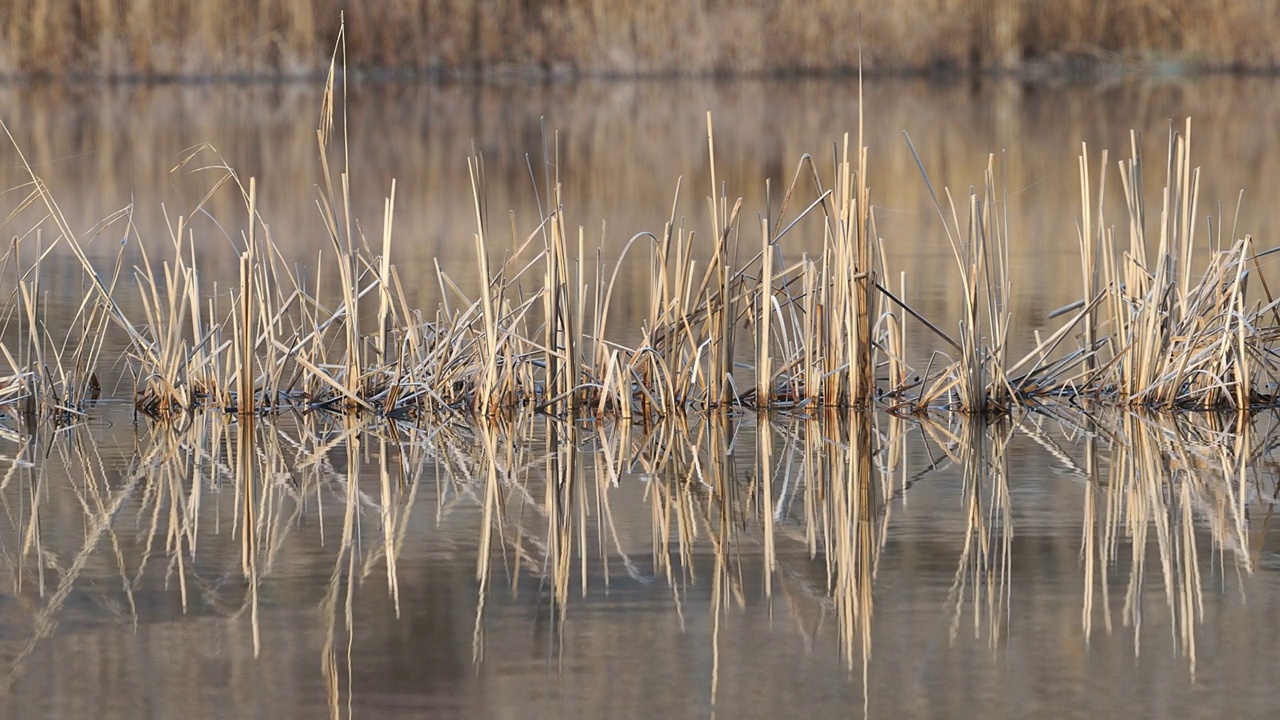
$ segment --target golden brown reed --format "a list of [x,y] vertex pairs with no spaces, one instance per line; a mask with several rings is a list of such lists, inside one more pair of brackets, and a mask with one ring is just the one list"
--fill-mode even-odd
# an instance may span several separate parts
[[[1009,355],[1011,285],[1007,194],[991,156],[982,186],[960,207],[946,190],[946,208],[924,175],[954,253],[964,292],[959,340],[953,339],[885,286],[884,253],[871,203],[861,113],[856,146],[847,134],[829,165],[804,155],[774,211],[767,196],[758,253],[744,251],[743,203],[718,178],[714,125],[707,114],[710,225],[703,234],[678,211],[681,185],[662,233],[638,233],[623,245],[613,270],[600,258],[590,262],[583,228],[573,237],[565,219],[557,143],[543,131],[542,168],[528,167],[539,202],[537,225],[500,231],[490,223],[484,158],[477,150],[469,161],[474,216],[475,293],[437,264],[436,283],[444,300],[431,317],[411,305],[391,259],[396,189],[394,178],[384,203],[381,242],[371,242],[355,218],[351,154],[346,121],[345,34],[341,32],[326,85],[317,137],[321,173],[317,202],[332,251],[307,278],[281,251],[259,209],[257,178],[244,179],[208,146],[195,147],[179,164],[217,173],[191,214],[169,219],[171,255],[154,264],[143,247],[135,272],[144,319],[130,318],[118,287],[125,264],[123,245],[109,273],[98,270],[38,173],[17,149],[29,178],[25,198],[11,217],[33,208],[45,214],[32,233],[37,258],[25,262],[17,241],[10,256],[19,276],[15,314],[27,330],[8,385],[26,386],[25,414],[63,418],[81,413],[98,398],[97,368],[108,334],[119,334],[128,348],[138,408],[155,417],[209,406],[249,414],[292,408],[375,412],[397,417],[461,410],[491,417],[526,406],[561,416],[589,414],[647,421],[688,410],[743,406],[814,411],[820,406],[865,408],[882,399],[898,413],[944,408],[970,413],[1003,413],[1053,397],[1078,396],[1149,407],[1250,408],[1275,402],[1276,310],[1264,277],[1258,303],[1248,294],[1247,272],[1262,270],[1248,236],[1228,246],[1219,226],[1208,240],[1213,252],[1203,276],[1193,282],[1194,233],[1200,179],[1190,160],[1190,132],[1170,133],[1162,214],[1157,226],[1147,211],[1139,142],[1120,169],[1128,220],[1125,246],[1106,225],[1100,187],[1095,221],[1087,158],[1081,159],[1084,226],[1080,239],[1086,294],[1067,321],[1016,362]],[[244,208],[237,248],[240,272],[230,300],[202,287],[192,217],[209,214],[213,197],[230,193]],[[65,246],[80,266],[85,295],[77,315],[79,344],[51,342],[56,333],[39,315],[40,258]],[[636,343],[623,344],[608,330],[620,266],[649,249],[648,309]],[[913,373],[900,327],[910,315],[958,353]],[[783,241],[821,250],[795,259],[783,253]],[[741,362],[743,346],[751,346],[754,363]],[[45,219],[58,236],[45,245]],[[879,385],[883,367],[891,385]]]
[[0,75],[206,76],[323,74],[344,13],[351,48],[361,67],[400,71],[475,74],[691,75],[851,71],[859,66],[857,42],[860,22],[871,49],[862,60],[866,70],[938,69],[1004,69],[1047,64],[1150,62],[1193,67],[1274,68],[1280,58],[1280,45],[1269,30],[1280,17],[1274,4],[1257,0],[1172,0],[1156,4],[1134,0],[1101,4],[1082,0],[1043,4],[1004,0],[937,0],[926,7],[902,0],[865,7],[835,0],[731,3],[709,0],[674,5],[651,0],[611,3],[565,0],[537,3],[424,0],[344,6],[331,0],[262,0],[234,5],[222,1],[187,5],[147,0],[35,1],[0,9]]
[[[1082,157],[1082,260],[1087,298],[1061,311],[1071,317],[1018,361],[1009,360],[1009,234],[992,156],[981,195],[973,191],[963,214],[947,191],[948,209],[937,203],[965,287],[958,342],[882,284],[884,260],[866,185],[866,149],[855,165],[847,138],[828,182],[815,159],[801,159],[776,211],[762,217],[760,251],[743,259],[741,207],[716,180],[715,136],[709,116],[711,254],[694,254],[697,231],[677,213],[680,191],[661,236],[641,232],[624,244],[614,267],[589,259],[583,230],[571,241],[557,173],[547,172],[537,192],[548,199],[537,224],[525,233],[512,226],[501,262],[490,264],[501,236],[489,224],[483,157],[471,157],[478,298],[437,265],[437,284],[444,301],[429,319],[409,303],[392,258],[395,181],[385,201],[381,243],[371,244],[353,217],[351,169],[345,139],[334,149],[342,87],[331,75],[318,137],[322,176],[319,200],[337,277],[322,256],[312,278],[285,259],[258,207],[256,178],[245,181],[210,148],[196,147],[177,167],[197,164],[218,174],[191,216],[202,214],[213,198],[230,190],[245,207],[239,280],[231,302],[202,286],[196,236],[185,215],[170,219],[170,249],[156,265],[143,246],[134,273],[141,291],[142,320],[127,316],[118,283],[124,268],[123,245],[108,274],[97,270],[34,169],[21,208],[42,207],[59,237],[46,248],[40,228],[32,234],[37,259],[65,244],[83,271],[80,328],[57,345],[37,306],[41,262],[24,261],[21,242],[5,257],[19,274],[17,307],[8,312],[27,328],[7,383],[32,415],[76,415],[99,398],[96,370],[109,335],[119,333],[127,346],[140,410],[160,416],[200,407],[270,413],[286,407],[358,410],[401,416],[460,410],[490,416],[528,404],[551,414],[650,418],[695,409],[733,405],[813,411],[818,407],[866,407],[879,400],[900,413],[942,408],[996,414],[1063,395],[1152,407],[1250,408],[1274,402],[1277,310],[1249,236],[1227,247],[1222,227],[1211,227],[1209,262],[1198,278],[1193,275],[1199,172],[1190,166],[1189,130],[1170,134],[1164,206],[1158,226],[1146,210],[1140,145],[1120,168],[1128,220],[1123,252],[1114,229],[1105,226],[1101,187],[1095,210],[1087,157]],[[623,345],[609,334],[619,266],[649,248],[650,287],[638,344]],[[919,375],[905,363],[903,324],[910,316],[960,356],[930,363]],[[799,236],[799,245],[823,247],[817,257],[786,258],[782,241]],[[1253,301],[1245,279],[1256,273],[1261,295]],[[751,346],[754,364],[737,361],[742,344]]]
[[[1252,235],[1237,236],[1235,224],[1222,217],[1208,224],[1207,237],[1198,245],[1207,249],[1207,261],[1196,253],[1200,171],[1190,160],[1192,128],[1189,118],[1181,131],[1171,127],[1165,164],[1166,181],[1159,210],[1147,207],[1143,188],[1144,168],[1138,135],[1131,140],[1131,157],[1117,166],[1126,201],[1127,223],[1119,229],[1107,225],[1101,187],[1093,210],[1087,152],[1080,158],[1084,212],[1081,239],[1086,294],[1078,319],[1086,317],[1083,351],[1087,362],[1077,384],[1083,393],[1135,405],[1163,408],[1248,408],[1275,403],[1278,371],[1273,346],[1277,336],[1276,302],[1260,260],[1271,252],[1256,253]],[[1205,265],[1197,278],[1196,263]],[[1096,213],[1096,224],[1090,225],[1091,212]]]
[[[704,112],[713,110],[720,163],[716,177],[744,201],[753,237],[757,210],[765,207],[764,178],[771,178],[776,205],[798,160],[806,151],[829,163],[831,143],[850,127],[856,85],[835,79],[776,82],[581,83],[561,86],[353,85],[348,112],[353,174],[357,179],[353,210],[375,237],[389,180],[397,179],[394,262],[407,277],[406,294],[414,307],[434,309],[440,298],[431,277],[433,256],[474,296],[473,253],[465,156],[473,137],[485,156],[491,208],[515,211],[522,221],[537,217],[524,153],[539,149],[538,116],[559,133],[563,150],[561,180],[569,230],[585,224],[589,250],[604,236],[604,259],[612,264],[623,239],[640,230],[661,231],[678,177],[684,176],[685,212],[702,218],[701,189],[708,185]],[[1158,145],[1166,119],[1194,111],[1199,130],[1194,156],[1206,161],[1202,207],[1248,188],[1240,224],[1262,242],[1275,236],[1276,219],[1252,192],[1280,180],[1266,157],[1273,152],[1263,120],[1276,111],[1264,77],[1191,81],[1138,80],[1100,88],[1047,89],[1007,82],[967,84],[896,81],[867,83],[869,172],[893,285],[901,291],[897,269],[911,267],[905,289],[914,309],[953,332],[962,297],[945,264],[945,239],[900,132],[908,128],[935,183],[959,190],[980,179],[988,149],[1009,145],[1007,173],[1016,292],[1012,305],[1012,350],[1020,355],[1030,349],[1028,327],[1043,327],[1045,313],[1079,295],[1079,280],[1060,268],[1074,264],[1074,214],[1073,157],[1082,137],[1118,158],[1131,127],[1141,128]],[[161,209],[187,215],[212,181],[212,172],[168,173],[189,147],[208,141],[242,177],[258,177],[258,204],[273,227],[274,242],[290,261],[310,265],[328,242],[313,199],[317,170],[314,115],[324,88],[310,85],[220,87],[179,85],[36,85],[0,86],[0,103],[25,110],[10,124],[20,145],[62,202],[72,228],[85,231],[132,201],[133,237],[154,247],[169,235]],[[239,252],[204,216],[189,220],[200,241],[204,287],[235,281]],[[613,300],[611,337],[633,345],[647,284],[642,272],[621,272]],[[212,197],[205,209],[234,238],[244,229],[243,201],[225,191]],[[123,222],[86,241],[86,253],[102,268],[114,261]],[[817,255],[822,237],[792,234],[781,246],[788,256]],[[17,159],[6,148],[1,187],[22,183]],[[21,236],[39,220],[33,215],[16,219],[10,229]],[[125,252],[126,269],[141,261],[133,239]],[[1120,208],[1119,182],[1111,181],[1108,203]],[[762,103],[776,108],[773,114],[753,112]],[[77,272],[58,276],[75,286]]]

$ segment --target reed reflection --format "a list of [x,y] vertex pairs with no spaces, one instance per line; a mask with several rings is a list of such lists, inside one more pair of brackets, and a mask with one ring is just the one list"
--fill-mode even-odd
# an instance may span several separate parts
[[[1094,618],[1100,610],[1106,634],[1113,631],[1107,581],[1112,577],[1126,577],[1121,622],[1132,630],[1135,656],[1140,653],[1144,622],[1153,602],[1146,577],[1154,561],[1179,652],[1186,655],[1193,677],[1197,660],[1196,630],[1204,615],[1203,555],[1207,544],[1214,554],[1209,563],[1223,574],[1216,582],[1227,584],[1230,570],[1239,575],[1252,573],[1256,565],[1250,549],[1260,543],[1249,521],[1249,495],[1260,496],[1260,475],[1250,469],[1263,458],[1253,444],[1253,421],[1245,416],[1195,415],[1156,419],[1123,413],[1104,427],[1111,445],[1105,476],[1096,463],[1091,464],[1085,499],[1082,550],[1089,578],[1085,590],[1083,619],[1086,638],[1092,633]],[[1095,595],[1101,597],[1100,608],[1095,607]],[[1128,563],[1120,560],[1127,553]]]
[[[1083,642],[1127,628],[1139,655],[1145,630],[1168,627],[1194,678],[1208,585],[1231,584],[1241,594],[1263,551],[1266,527],[1254,515],[1274,509],[1276,485],[1269,418],[1204,414],[1155,419],[1122,412],[999,421],[947,414],[946,423],[852,410],[811,417],[708,414],[637,426],[601,422],[571,423],[530,415],[477,424],[458,418],[414,425],[319,413],[259,418],[207,413],[137,429],[76,426],[30,436],[10,431],[0,490],[8,593],[22,601],[3,610],[5,626],[23,629],[5,664],[6,688],[27,682],[50,661],[41,649],[61,633],[122,624],[136,628],[158,621],[159,600],[170,599],[175,623],[214,618],[249,658],[275,653],[281,604],[306,609],[293,632],[310,639],[289,651],[309,653],[334,718],[359,714],[370,656],[360,651],[364,637],[416,626],[425,556],[450,543],[476,561],[471,603],[439,607],[443,624],[472,625],[469,660],[478,669],[503,658],[512,603],[531,611],[524,621],[546,642],[557,672],[572,673],[585,658],[565,642],[565,627],[600,622],[600,603],[664,587],[665,609],[690,641],[706,642],[706,697],[717,704],[724,664],[735,661],[742,616],[762,605],[814,654],[832,637],[869,695],[878,581],[913,541],[898,518],[922,483],[955,484],[953,514],[936,520],[954,569],[944,607],[952,646],[968,631],[997,650],[1011,630],[1021,573],[1035,571],[1017,536],[1026,463],[1009,448],[1029,440],[1048,451],[1067,476],[1079,478]],[[385,628],[368,618],[371,601],[393,616]],[[469,543],[445,528],[469,528]]]

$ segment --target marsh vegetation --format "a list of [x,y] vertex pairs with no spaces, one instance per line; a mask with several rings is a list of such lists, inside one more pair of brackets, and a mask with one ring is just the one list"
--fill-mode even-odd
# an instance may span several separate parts
[[[1250,236],[1245,205],[1202,202],[1198,124],[1172,123],[1157,143],[1134,132],[1118,154],[1070,145],[1069,247],[1048,271],[1065,286],[1065,304],[1033,316],[1015,313],[1028,265],[1013,260],[1021,243],[1010,207],[1029,184],[1009,182],[1013,151],[986,156],[971,189],[957,193],[936,180],[935,159],[908,137],[902,146],[945,254],[944,273],[919,282],[880,215],[902,203],[876,199],[868,119],[851,112],[854,128],[756,178],[728,170],[716,114],[689,126],[702,170],[663,189],[667,211],[622,237],[572,224],[572,167],[553,122],[537,124],[517,162],[471,146],[459,213],[467,215],[464,253],[403,269],[397,260],[420,250],[399,219],[415,209],[394,179],[362,176],[343,75],[332,74],[320,98],[321,122],[304,121],[316,172],[307,180],[323,243],[304,249],[272,220],[271,185],[203,143],[179,155],[166,182],[199,186],[186,205],[162,207],[163,235],[148,235],[143,198],[84,230],[54,182],[57,164],[31,157],[14,131],[11,239],[0,276],[5,292],[0,548],[7,580],[0,635],[8,713],[67,712],[136,716],[135,691],[177,713],[210,706],[354,714],[494,711],[483,698],[598,716],[698,711],[781,715],[803,703],[833,714],[861,704],[866,715],[1044,708],[1023,689],[1044,684],[1101,713],[1181,704],[1201,687],[1226,689],[1196,706],[1218,714],[1259,699],[1274,652],[1256,630],[1276,612],[1275,423],[1277,312],[1271,246]],[[530,215],[494,207],[494,169],[504,183],[515,165]],[[926,310],[931,283],[950,288],[956,310],[944,322]],[[1228,644],[1259,663],[1223,663]]]
[[[906,137],[952,252],[961,299],[960,326],[949,332],[914,309],[905,282],[887,264],[872,202],[860,113],[857,135],[844,134],[828,163],[804,154],[784,183],[764,179],[766,206],[751,213],[717,178],[714,118],[706,115],[709,182],[705,225],[683,215],[681,182],[677,180],[670,215],[608,251],[566,223],[556,134],[543,128],[540,159],[527,162],[538,217],[500,229],[491,220],[483,154],[474,151],[467,161],[474,218],[475,294],[465,293],[455,273],[436,262],[434,283],[442,300],[436,309],[414,307],[393,261],[397,182],[389,181],[379,230],[370,234],[352,213],[353,187],[371,187],[352,174],[345,125],[346,86],[335,60],[320,109],[317,205],[330,246],[308,274],[276,244],[254,177],[245,178],[205,144],[188,151],[173,170],[214,173],[196,206],[166,217],[168,237],[154,259],[147,238],[136,238],[128,209],[94,226],[124,225],[125,241],[110,268],[95,266],[44,180],[16,146],[29,178],[12,219],[34,206],[41,220],[14,240],[3,259],[15,284],[4,314],[16,329],[5,401],[30,422],[81,415],[100,397],[103,348],[122,345],[137,409],[155,418],[206,409],[250,415],[289,409],[371,413],[398,419],[459,412],[491,417],[528,406],[547,415],[647,422],[681,413],[739,407],[814,413],[820,408],[882,408],[898,413],[1004,414],[1062,401],[1156,409],[1253,410],[1275,403],[1280,312],[1261,264],[1267,255],[1231,216],[1211,215],[1198,242],[1200,170],[1191,157],[1192,122],[1169,128],[1162,189],[1152,207],[1140,135],[1132,134],[1128,158],[1113,166],[1104,149],[1095,170],[1086,144],[1080,153],[1079,300],[1048,314],[1066,319],[1013,356],[1009,307],[1014,288],[1002,158],[990,155],[982,182],[961,198],[933,186],[924,162]],[[239,273],[229,296],[203,284],[200,247],[209,243],[191,227],[219,193],[230,193],[242,207],[244,232],[233,238],[216,216],[209,227],[237,249]],[[43,319],[41,269],[53,253],[68,253],[79,266],[84,295],[67,329]],[[613,305],[620,271],[625,263],[643,263],[647,285],[637,324],[620,328]],[[917,322],[929,331],[932,348],[907,348],[903,327]],[[1124,206],[1115,221],[1104,192],[1113,173],[1123,190]],[[140,315],[127,314],[124,292],[140,293]],[[141,260],[128,268],[124,249],[133,240]]]

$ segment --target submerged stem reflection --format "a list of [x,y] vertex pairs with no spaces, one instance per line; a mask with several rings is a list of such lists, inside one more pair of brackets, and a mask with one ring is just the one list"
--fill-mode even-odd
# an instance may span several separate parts
[[971,613],[972,636],[1000,649],[1035,598],[1014,592],[1046,557],[1035,548],[1046,521],[1032,509],[1057,473],[1068,479],[1081,530],[1078,567],[1052,571],[1082,589],[1079,643],[1084,650],[1124,626],[1138,655],[1152,627],[1166,628],[1195,678],[1201,626],[1215,585],[1242,594],[1265,553],[1264,536],[1277,491],[1271,419],[1261,416],[1184,415],[1170,421],[1125,413],[1000,418],[946,416],[945,423],[840,409],[816,418],[713,413],[636,426],[527,416],[476,424],[461,418],[434,424],[360,423],[352,416],[195,416],[184,427],[162,422],[143,429],[77,427],[9,438],[0,479],[0,550],[13,604],[2,611],[8,635],[4,685],[13,686],[62,633],[123,624],[135,633],[158,621],[166,598],[181,623],[213,619],[229,643],[266,663],[283,611],[303,611],[304,625],[295,629],[316,654],[331,716],[348,717],[359,709],[372,613],[387,612],[392,633],[410,633],[417,623],[423,578],[474,558],[474,580],[448,624],[470,626],[470,661],[477,670],[507,661],[508,635],[491,635],[493,623],[527,622],[557,674],[569,674],[590,658],[570,640],[575,625],[666,612],[682,637],[702,643],[702,690],[712,706],[719,702],[725,668],[736,665],[747,618],[760,611],[819,660],[829,647],[869,694],[876,607],[880,579],[885,571],[939,560],[954,569],[938,594],[924,574],[914,594],[947,618],[946,642],[957,648],[970,640],[959,628]]

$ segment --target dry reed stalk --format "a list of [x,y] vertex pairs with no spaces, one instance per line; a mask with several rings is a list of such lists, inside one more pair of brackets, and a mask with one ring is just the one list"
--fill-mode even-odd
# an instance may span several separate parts
[[363,357],[364,346],[361,337],[358,291],[359,263],[352,226],[350,162],[346,108],[347,85],[345,71],[341,83],[342,138],[339,183],[336,187],[328,155],[339,99],[337,69],[346,67],[346,29],[340,29],[330,63],[322,101],[321,124],[316,132],[323,179],[319,203],[329,236],[336,253],[342,304],[340,309],[345,336],[345,366],[338,383],[347,399],[347,410],[353,410],[360,405],[353,399],[359,397],[365,364]]
[[384,200],[384,217],[381,252],[378,267],[379,306],[378,313],[378,339],[376,347],[377,360],[379,364],[391,364],[388,336],[390,329],[392,295],[390,287],[391,277],[391,267],[390,263],[396,182],[393,177],[389,196]]
[[711,113],[707,113],[707,127],[711,193],[708,197],[711,213],[715,242],[712,258],[697,291],[698,299],[706,298],[710,340],[707,375],[708,389],[706,400],[711,406],[730,405],[737,395],[733,378],[734,360],[734,320],[736,307],[731,298],[733,273],[730,256],[730,240],[737,237],[739,212],[742,200],[738,199],[730,212],[724,190],[717,185],[713,123]]
[[572,415],[579,411],[580,385],[585,375],[583,349],[580,341],[584,327],[585,291],[582,264],[585,260],[582,231],[579,232],[576,253],[571,254],[564,216],[565,212],[560,199],[560,187],[557,169],[556,186],[550,191],[554,208],[544,227],[550,226],[544,255],[546,265],[543,291],[545,320],[545,380],[544,396],[553,399],[545,404],[553,414]]
[[[1195,235],[1194,230],[1200,174],[1190,161],[1190,120],[1181,132],[1170,131],[1160,223],[1152,256],[1144,198],[1142,157],[1138,135],[1131,135],[1132,156],[1118,165],[1126,200],[1129,251],[1118,255],[1115,234],[1101,231],[1102,195],[1098,200],[1099,229],[1097,233],[1101,284],[1107,296],[1108,319],[1099,322],[1110,330],[1105,342],[1111,357],[1084,381],[1085,391],[1130,405],[1160,408],[1245,408],[1268,401],[1259,388],[1276,375],[1270,352],[1274,334],[1265,329],[1264,315],[1274,307],[1264,276],[1258,273],[1267,296],[1267,305],[1251,307],[1247,300],[1249,265],[1257,266],[1251,237],[1223,242],[1220,229],[1210,228],[1208,264],[1193,284]],[[1089,177],[1082,156],[1082,195],[1088,207]],[[1082,259],[1087,255],[1082,234]]]
[[[575,249],[545,137],[547,205],[536,228],[522,238],[512,227],[512,248],[501,266],[490,265],[494,237],[487,218],[484,164],[477,152],[470,160],[479,297],[469,299],[442,269],[436,275],[445,298],[431,323],[409,306],[391,260],[396,185],[385,200],[380,255],[354,229],[344,84],[338,88],[338,62],[345,62],[346,33],[340,33],[331,58],[317,135],[322,175],[318,205],[335,253],[341,301],[335,309],[324,306],[326,276],[318,269],[313,290],[291,271],[258,213],[256,180],[245,186],[227,165],[195,212],[225,183],[237,187],[249,212],[236,304],[229,310],[202,296],[192,233],[181,215],[171,230],[173,255],[154,266],[144,249],[139,269],[144,323],[126,318],[113,298],[119,267],[105,280],[90,264],[40,179],[28,168],[33,188],[23,205],[44,204],[91,286],[77,317],[90,340],[51,347],[40,331],[39,276],[20,286],[30,363],[20,351],[15,373],[51,390],[54,406],[76,413],[90,394],[107,326],[125,330],[139,379],[138,406],[158,415],[207,404],[257,413],[288,405],[408,416],[427,411],[468,410],[492,418],[526,404],[566,417],[587,413],[643,420],[700,407],[872,407],[882,393],[874,372],[887,364],[893,408],[925,410],[939,401],[967,413],[1002,413],[1056,394],[1089,393],[1157,407],[1249,407],[1271,401],[1280,366],[1270,352],[1277,334],[1264,313],[1280,318],[1280,305],[1250,306],[1247,268],[1259,264],[1249,237],[1215,253],[1197,285],[1191,285],[1199,173],[1189,163],[1189,132],[1171,133],[1167,184],[1156,255],[1148,260],[1140,153],[1120,168],[1129,214],[1130,254],[1115,258],[1116,237],[1104,225],[1105,174],[1099,186],[1095,218],[1086,147],[1080,159],[1082,201],[1081,254],[1084,292],[1078,313],[1016,364],[1008,359],[1011,293],[1007,201],[1000,211],[994,155],[988,160],[982,191],[969,194],[967,220],[948,192],[949,219],[917,157],[963,278],[964,313],[957,343],[878,282],[884,256],[870,203],[861,111],[856,146],[847,133],[835,153],[829,191],[812,158],[801,159],[775,220],[770,207],[761,219],[761,251],[744,263],[737,257],[742,206],[719,181],[713,124],[707,116],[712,242],[705,267],[695,257],[696,236],[677,220],[675,202],[661,236],[638,233],[623,246],[622,258],[642,239],[652,240],[650,302],[638,347],[611,341],[609,319],[620,268],[609,276],[597,254],[594,290],[587,288],[585,232],[579,228]],[[910,373],[901,322],[892,302],[960,352],[945,368],[919,376],[915,402],[905,398]],[[819,206],[825,211],[822,256],[788,263],[780,242],[809,227],[800,222]],[[754,346],[755,386],[741,393],[735,379],[737,343],[745,329]],[[811,174],[815,199],[784,226],[788,206]],[[376,305],[377,330],[362,338],[362,312]],[[1076,327],[1084,334],[1083,348],[1059,350]],[[329,154],[342,112],[341,151]],[[527,284],[540,267],[542,276],[532,291]]]
[[251,177],[249,185],[249,203],[251,220],[248,247],[240,256],[240,276],[238,330],[237,339],[237,410],[242,417],[256,413],[256,403],[254,387],[254,360],[256,353],[256,320],[255,305],[258,301],[254,285],[255,264],[258,259],[254,239],[252,217],[256,210],[256,181]]
[[483,415],[491,414],[496,408],[494,394],[498,381],[498,332],[492,295],[487,246],[486,214],[483,202],[484,188],[483,163],[477,154],[468,159],[477,225],[475,240],[477,266],[481,290],[480,307],[483,313],[482,333],[484,354],[480,356],[481,377],[476,392],[476,409]]
[[[1082,221],[1079,230],[1083,298],[1094,298],[1098,291],[1099,271],[1097,264],[1098,255],[1106,250],[1105,236],[1107,232],[1103,206],[1106,188],[1106,169],[1108,165],[1108,150],[1101,152],[1096,212],[1092,211],[1093,205],[1090,182],[1087,144],[1082,142],[1082,150],[1079,160],[1082,202]],[[1097,312],[1095,308],[1085,316],[1083,322],[1083,345],[1088,354],[1084,362],[1084,371],[1090,373],[1096,368],[1096,360],[1092,352],[1096,346]],[[1093,217],[1096,213],[1096,231],[1094,231]]]
[[1006,413],[1017,399],[1013,384],[1008,376],[1007,339],[1009,328],[1009,299],[1011,292],[1009,273],[1007,220],[993,211],[997,196],[994,155],[990,155],[984,176],[983,197],[972,189],[967,202],[968,220],[963,226],[949,189],[944,189],[950,214],[950,221],[908,136],[907,141],[944,227],[960,275],[964,280],[959,346],[960,356],[935,384],[926,403],[954,390],[955,398],[951,405],[965,413]]
[[773,400],[773,365],[771,353],[771,331],[774,296],[773,258],[774,254],[768,218],[761,218],[761,236],[762,240],[761,259],[760,299],[757,309],[757,321],[758,325],[755,404],[759,407],[769,407]]

